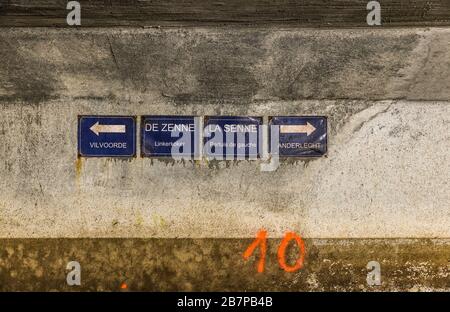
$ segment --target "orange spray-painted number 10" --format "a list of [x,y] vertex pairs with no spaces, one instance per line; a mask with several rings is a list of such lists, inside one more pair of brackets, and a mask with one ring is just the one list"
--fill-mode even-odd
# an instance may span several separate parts
[[[303,240],[300,236],[293,232],[289,232],[285,234],[285,235],[279,246],[277,256],[280,267],[287,272],[294,272],[302,268],[306,252]],[[258,262],[257,268],[257,272],[262,273],[264,270],[266,253],[267,249],[267,231],[263,230],[260,230],[257,235],[256,239],[251,243],[244,253],[242,257],[246,260],[248,260],[258,246],[260,246],[260,258]],[[286,263],[286,258],[285,254],[287,246],[291,240],[295,240],[299,248],[299,256],[297,259],[295,264],[291,266]]]

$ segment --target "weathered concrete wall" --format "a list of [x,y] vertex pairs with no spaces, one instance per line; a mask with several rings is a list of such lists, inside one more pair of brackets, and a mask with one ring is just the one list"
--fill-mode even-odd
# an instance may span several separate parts
[[[55,101],[27,106],[4,105],[2,117],[2,156],[1,235],[14,237],[39,236],[59,237],[78,236],[233,237],[245,237],[253,234],[262,226],[279,235],[286,230],[293,229],[309,237],[448,237],[450,233],[448,204],[449,134],[447,130],[450,112],[448,103],[388,102],[378,103],[356,102],[349,108],[350,101],[274,103],[238,108],[230,105],[221,109],[221,113],[259,114],[310,113],[329,114],[331,127],[329,157],[309,161],[285,162],[274,172],[260,172],[260,162],[244,162],[188,163],[140,158],[128,160],[100,159],[77,159],[77,115],[86,113],[143,114],[149,111],[163,111],[177,114],[198,112],[194,107],[186,105],[181,108],[168,106],[110,104],[97,101],[78,100],[70,103]],[[203,107],[203,112],[212,114],[216,107]]]
[[[448,185],[450,168],[450,74],[450,29],[340,30],[229,28],[55,30],[51,29],[0,29],[0,192],[0,237],[252,237],[260,227],[267,228],[271,236],[281,236],[288,229],[310,238],[425,237],[450,238],[450,193]],[[77,117],[81,114],[114,114],[137,115],[151,114],[238,115],[325,115],[329,117],[329,157],[306,161],[284,161],[276,172],[260,172],[260,162],[179,162],[138,158],[127,160],[103,159],[77,159]]]
[[[368,12],[366,8],[368,1],[360,0],[331,1],[327,0],[304,0],[300,1],[290,0],[224,0],[219,2],[207,0],[97,0],[79,0],[82,10],[82,27],[132,26],[137,27],[151,26],[222,25],[226,24],[261,25],[293,25],[297,27],[367,27],[366,16]],[[381,27],[404,26],[450,26],[450,3],[446,0],[390,0],[381,2],[382,8]],[[65,0],[1,0],[0,5],[0,26],[55,27],[68,27],[66,20],[67,13]]]
[[[276,254],[280,239],[268,239],[265,273],[256,273],[256,260],[243,261],[242,252],[251,243],[251,239],[97,239],[2,239],[0,249],[0,291],[121,291],[302,291],[448,291],[450,287],[450,268],[449,264],[450,240],[416,239],[345,239],[305,240],[307,255],[302,269],[292,273],[285,272],[279,267]],[[81,286],[71,286],[66,285],[67,262],[77,260],[81,266]],[[380,262],[382,286],[367,286],[367,263],[373,260]],[[297,257],[298,250],[294,247],[287,250],[287,258],[292,264]],[[127,290],[120,289],[123,283],[127,284]]]
[[[164,104],[218,104],[217,108],[229,103],[242,105],[255,104],[271,100],[332,99],[354,99],[371,100],[394,99],[423,100],[450,100],[450,75],[449,29],[329,30],[284,29],[280,28],[225,27],[220,28],[100,29],[84,30],[25,28],[1,28],[0,33],[0,99],[7,102],[22,100],[26,103],[43,103],[47,100],[64,98],[71,99],[102,99],[112,103],[149,105]],[[202,113],[203,106],[198,105],[198,114]]]

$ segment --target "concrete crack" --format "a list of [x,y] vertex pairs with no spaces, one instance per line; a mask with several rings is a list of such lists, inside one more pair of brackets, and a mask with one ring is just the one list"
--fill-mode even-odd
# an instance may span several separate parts
[[366,120],[365,120],[362,122],[357,126],[353,129],[353,133],[355,133],[359,131],[365,124],[371,121],[381,114],[383,114],[387,112],[392,106],[393,105],[397,103],[397,101],[393,101],[384,109],[371,116]]
[[120,69],[114,52],[111,41],[110,42],[110,38],[111,37],[107,36],[108,41],[111,54],[113,58],[114,63],[116,67],[120,74]]

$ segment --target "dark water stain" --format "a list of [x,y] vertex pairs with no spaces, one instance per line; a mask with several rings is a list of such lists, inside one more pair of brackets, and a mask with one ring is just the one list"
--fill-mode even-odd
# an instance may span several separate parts
[[[232,105],[246,106],[254,102],[254,98],[286,100],[354,98],[361,99],[378,99],[386,97],[386,85],[392,79],[401,79],[400,70],[408,66],[408,57],[418,43],[419,35],[407,34],[392,37],[379,35],[361,36],[352,34],[334,39],[330,33],[325,37],[320,32],[311,35],[298,32],[277,33],[275,39],[267,43],[274,33],[266,29],[236,29],[235,31],[211,30],[207,32],[184,30],[167,30],[148,33],[80,32],[71,33],[69,41],[64,34],[47,34],[51,39],[46,38],[44,33],[0,36],[0,72],[4,73],[0,81],[9,95],[2,98],[33,103],[64,96],[71,87],[64,84],[62,76],[75,77],[79,80],[97,78],[103,89],[98,90],[87,87],[76,87],[76,98],[89,100],[126,98],[132,92],[138,94],[158,93],[175,105],[196,104]],[[65,60],[53,59],[51,54],[44,54],[53,47]],[[405,57],[392,57],[394,53]]]
[[[284,100],[307,99],[328,99],[351,98],[374,99],[385,97],[385,87],[389,80],[396,77],[400,78],[399,70],[408,65],[408,56],[419,41],[419,35],[381,36],[377,35],[363,36],[346,36],[333,40],[332,36],[327,40],[321,36],[312,36],[296,33],[278,37],[274,42],[270,54],[275,59],[268,70],[271,80],[266,82],[267,92],[273,96]],[[406,57],[391,57],[393,53]],[[345,73],[354,75],[348,80]]]
[[38,59],[24,53],[21,48],[35,43],[35,39],[15,38],[11,38],[7,39],[0,36],[0,72],[4,74],[0,78],[1,86],[11,93],[12,91],[13,95],[4,97],[6,99],[12,99],[21,101],[25,104],[29,103],[34,104],[54,98],[54,92],[61,87],[56,72],[56,66],[43,59]]

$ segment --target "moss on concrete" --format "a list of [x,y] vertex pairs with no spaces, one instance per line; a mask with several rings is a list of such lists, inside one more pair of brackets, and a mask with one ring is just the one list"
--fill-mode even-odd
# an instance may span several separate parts
[[[269,239],[264,273],[256,273],[256,257],[244,262],[242,254],[253,239],[87,239],[2,239],[0,250],[0,291],[119,291],[123,281],[131,291],[336,291],[439,290],[450,290],[450,244],[449,240],[375,239],[333,239],[327,240],[305,239],[307,253],[303,269],[289,274],[279,267],[276,254],[281,239]],[[66,286],[66,266],[69,261],[78,261],[82,267],[81,286]],[[373,260],[381,263],[382,286],[368,286],[366,282],[367,273],[366,264]],[[299,250],[292,243],[287,250],[287,260],[292,266]]]

